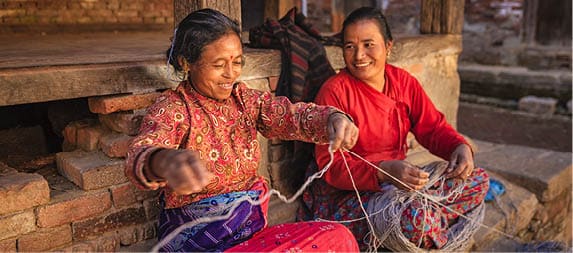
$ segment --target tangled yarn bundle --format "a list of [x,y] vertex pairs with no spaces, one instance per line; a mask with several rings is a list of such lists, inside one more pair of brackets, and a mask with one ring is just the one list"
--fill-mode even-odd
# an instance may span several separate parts
[[[379,194],[374,196],[375,201],[369,201],[377,205],[369,205],[368,210],[368,214],[379,213],[371,217],[376,232],[370,234],[370,248],[375,250],[376,246],[380,245],[393,251],[404,252],[406,251],[411,252],[428,251],[419,247],[403,235],[401,225],[402,213],[415,202],[417,205],[421,205],[419,213],[424,213],[441,212],[442,206],[436,204],[437,202],[444,203],[448,200],[456,199],[461,194],[465,184],[461,184],[447,193],[432,190],[430,195],[430,188],[437,183],[443,186],[446,180],[445,173],[448,163],[443,161],[427,164],[422,169],[430,173],[430,180],[425,188],[419,191],[410,191],[400,190],[393,186],[389,186],[389,190],[385,190]],[[469,245],[469,241],[482,223],[485,211],[485,206],[483,202],[473,210],[458,218],[457,222],[449,226],[447,233],[448,237],[448,241],[440,250],[447,251],[463,251]]]

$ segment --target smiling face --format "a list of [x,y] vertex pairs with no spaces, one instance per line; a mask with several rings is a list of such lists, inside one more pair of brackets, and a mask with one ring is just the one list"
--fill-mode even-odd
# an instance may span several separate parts
[[381,91],[384,85],[384,71],[388,52],[392,46],[392,42],[385,43],[384,38],[379,29],[375,21],[366,19],[358,21],[347,26],[344,32],[344,40],[343,55],[346,66],[350,73],[355,77],[361,80],[376,89]]
[[207,97],[219,100],[227,99],[231,94],[235,81],[239,77],[241,73],[243,62],[243,56],[242,45],[239,37],[233,33],[227,33],[220,38],[209,44],[204,47],[199,58],[195,63],[189,64],[189,79],[196,90],[201,94]]

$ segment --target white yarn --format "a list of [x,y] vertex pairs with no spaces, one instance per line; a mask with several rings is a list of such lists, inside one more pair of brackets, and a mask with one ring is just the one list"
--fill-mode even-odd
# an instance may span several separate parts
[[[402,211],[414,200],[423,202],[424,213],[431,209],[439,210],[443,207],[459,215],[458,222],[448,228],[448,243],[440,250],[451,251],[463,250],[477,229],[481,226],[499,233],[511,239],[517,240],[516,238],[497,229],[487,226],[482,223],[486,205],[483,203],[464,215],[441,203],[449,198],[455,200],[462,192],[464,184],[461,184],[447,195],[440,194],[436,197],[422,192],[439,180],[442,187],[445,182],[443,171],[445,167],[441,166],[437,168],[427,167],[432,172],[430,180],[422,191],[413,190],[403,182],[351,151],[344,150],[364,161],[397,182],[412,190],[410,191],[394,190],[385,191],[381,194],[375,195],[376,203],[393,203],[389,205],[373,207],[369,205],[368,210],[364,210],[361,199],[348,165],[343,157],[348,172],[362,209],[365,214],[363,218],[341,221],[317,220],[341,223],[353,222],[364,219],[368,222],[370,231],[368,235],[370,240],[369,251],[375,252],[381,245],[394,251],[427,251],[410,242],[402,233],[400,222]],[[309,177],[299,189],[291,198],[287,198],[274,188],[256,201],[247,196],[238,199],[231,207],[226,215],[202,218],[183,224],[163,238],[152,248],[151,252],[156,252],[171,241],[181,232],[198,224],[207,223],[228,219],[240,203],[246,201],[254,205],[260,205],[274,194],[285,203],[292,203],[299,197],[312,181],[323,176],[333,163],[333,152],[329,147],[330,160],[324,168]],[[374,223],[369,219],[374,218]]]

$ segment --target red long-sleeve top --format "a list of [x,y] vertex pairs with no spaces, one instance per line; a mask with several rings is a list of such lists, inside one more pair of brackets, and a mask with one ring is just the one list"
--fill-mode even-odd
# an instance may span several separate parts
[[[404,159],[407,151],[406,136],[410,130],[415,136],[417,141],[432,153],[448,161],[450,155],[459,144],[467,143],[463,137],[447,123],[443,114],[438,111],[417,80],[403,69],[387,64],[385,68],[386,83],[382,92],[376,90],[367,84],[357,79],[345,70],[341,70],[338,74],[325,82],[314,101],[318,104],[334,106],[349,114],[360,130],[358,143],[351,150],[376,165],[385,160]],[[358,190],[379,190],[379,182],[376,174],[377,170],[363,161],[345,152],[345,156]],[[327,183],[337,188],[347,190],[353,189],[346,167],[340,153],[336,153],[331,168],[325,173],[324,178]],[[323,168],[329,161],[328,145],[316,145],[315,154],[319,168]]]

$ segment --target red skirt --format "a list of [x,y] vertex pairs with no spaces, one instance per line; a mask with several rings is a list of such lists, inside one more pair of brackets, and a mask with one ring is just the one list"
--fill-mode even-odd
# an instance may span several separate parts
[[349,229],[342,225],[336,223],[326,222],[300,222],[296,223],[292,223],[276,225],[272,227],[266,228],[254,235],[254,237],[233,247],[226,250],[226,252],[359,252],[358,244]]

